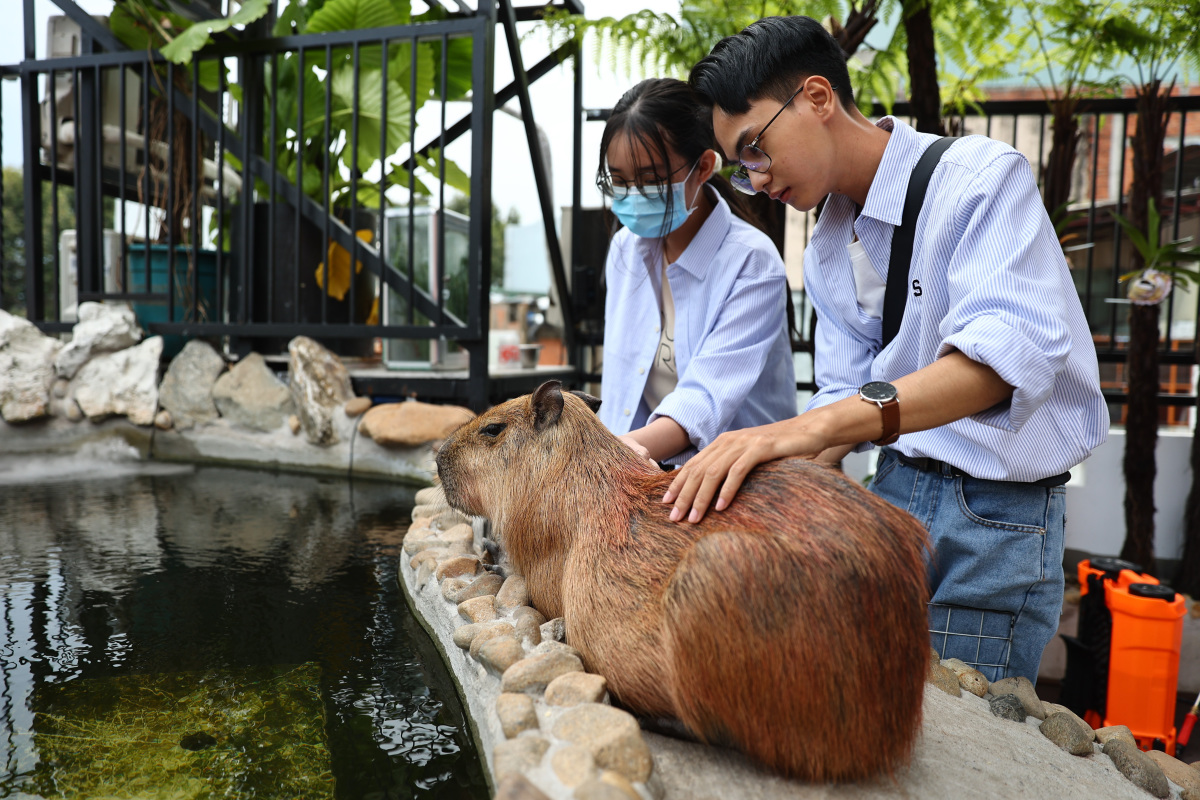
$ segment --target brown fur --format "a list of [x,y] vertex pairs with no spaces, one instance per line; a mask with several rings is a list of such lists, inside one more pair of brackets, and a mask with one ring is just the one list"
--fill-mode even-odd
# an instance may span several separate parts
[[672,478],[631,452],[602,426],[586,403],[549,382],[533,393],[493,408],[451,434],[436,457],[449,504],[467,513],[488,517],[513,566],[524,575],[535,607],[548,617],[564,616],[568,641],[581,652],[586,668],[604,676],[617,700],[638,714],[677,718],[706,742],[728,743],[782,774],[814,781],[847,781],[896,772],[909,758],[919,726],[929,648],[923,556],[927,535],[915,519],[827,468],[792,458],[755,468],[728,510],[709,513],[700,524],[671,523],[661,498]]

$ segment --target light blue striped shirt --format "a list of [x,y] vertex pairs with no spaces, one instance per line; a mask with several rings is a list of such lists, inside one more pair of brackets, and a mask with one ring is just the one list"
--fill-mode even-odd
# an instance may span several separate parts
[[917,223],[904,319],[894,340],[880,353],[881,319],[865,314],[858,304],[847,246],[856,233],[878,274],[886,279],[893,230],[901,221],[908,179],[921,154],[935,140],[888,116],[878,124],[892,133],[858,220],[852,200],[842,195],[830,195],[805,253],[805,286],[818,318],[815,344],[818,391],[807,408],[820,407],[852,395],[868,380],[898,380],[954,350],[992,368],[1015,389],[1011,401],[936,429],[904,434],[893,447],[905,455],[941,459],[976,477],[997,480],[1032,481],[1062,473],[1084,460],[1107,436],[1109,417],[1101,391],[1094,345],[1062,251],[1038,193],[1031,167],[1024,156],[1009,146],[981,136],[968,136],[949,147],[935,170]]
[[666,272],[675,306],[674,341],[678,383],[654,410],[647,407],[642,395],[659,344],[661,319],[658,299],[662,272],[661,239],[636,237],[627,228],[616,233],[610,245],[606,266],[607,293],[606,298],[601,420],[617,436],[640,428],[662,415],[669,417],[685,429],[693,446],[668,462],[681,463],[724,431],[762,425],[796,415],[796,394],[792,357],[786,329],[785,268],[772,242],[763,233],[735,216],[722,198],[706,187],[716,206],[678,260],[668,265]]

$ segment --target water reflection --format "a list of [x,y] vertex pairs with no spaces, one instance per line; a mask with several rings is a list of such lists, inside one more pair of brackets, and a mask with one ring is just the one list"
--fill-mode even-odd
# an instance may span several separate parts
[[[127,695],[140,686],[184,674],[228,682],[257,669],[313,664],[324,718],[324,735],[337,797],[486,797],[486,787],[454,688],[433,645],[410,617],[394,577],[413,492],[393,485],[236,470],[145,467],[110,453],[55,474],[53,461],[22,464],[0,459],[0,789],[0,797],[44,793],[55,768],[38,745],[37,734],[54,731],[47,709],[52,703],[62,726],[64,698]],[[219,792],[228,797],[276,797],[259,782]],[[90,710],[82,713],[90,726],[111,718]],[[64,694],[56,685],[67,682],[84,688]],[[186,748],[174,748],[171,755],[186,759]]]

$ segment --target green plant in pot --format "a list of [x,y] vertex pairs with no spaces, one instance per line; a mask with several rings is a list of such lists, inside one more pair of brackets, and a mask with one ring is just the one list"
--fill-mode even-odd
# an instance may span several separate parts
[[[471,40],[449,39],[445,56],[446,74],[442,75],[441,41],[412,45],[408,40],[382,45],[360,44],[356,66],[353,47],[333,47],[326,61],[325,49],[281,54],[267,65],[265,83],[269,100],[264,121],[264,153],[275,162],[277,173],[291,183],[298,183],[304,195],[350,226],[361,240],[376,245],[382,228],[380,213],[389,206],[388,190],[395,187],[405,200],[410,190],[422,201],[431,194],[426,181],[391,162],[411,144],[410,119],[427,100],[461,100],[470,89]],[[274,230],[274,275],[288,287],[297,281],[301,307],[291,309],[292,291],[274,292],[273,320],[374,323],[379,319],[380,298],[377,278],[349,253],[342,245],[326,238],[323,228],[304,219],[297,232],[295,209],[276,196],[273,215],[270,205],[262,202],[256,210],[256,228],[270,224]],[[323,3],[291,0],[282,9],[274,30],[276,35],[310,34],[411,24],[439,17],[442,11],[413,16],[408,0],[329,0]],[[470,181],[460,168],[436,151],[414,158],[422,174],[444,177],[447,185],[466,193]],[[257,241],[256,262],[264,264],[268,251]],[[270,198],[270,187],[259,181],[258,197]],[[371,347],[368,341],[348,343],[350,351]],[[266,298],[265,285],[255,287],[255,296]],[[352,281],[355,309],[349,309]]]

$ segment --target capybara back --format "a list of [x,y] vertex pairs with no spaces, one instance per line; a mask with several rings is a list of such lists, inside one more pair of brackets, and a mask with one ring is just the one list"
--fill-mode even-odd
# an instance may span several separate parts
[[702,740],[735,747],[782,774],[814,781],[846,781],[893,773],[908,760],[919,728],[929,643],[926,627],[925,532],[915,519],[825,467],[792,458],[762,465],[750,474],[733,505],[694,524],[671,522],[661,498],[672,477],[635,455],[604,428],[593,413],[597,400],[564,392],[551,381],[535,392],[488,410],[449,436],[438,453],[438,470],[450,504],[461,510],[488,517],[513,566],[524,575],[534,604],[547,616],[564,616],[568,642],[579,650],[588,669],[606,676],[611,694],[637,714],[677,717]]

